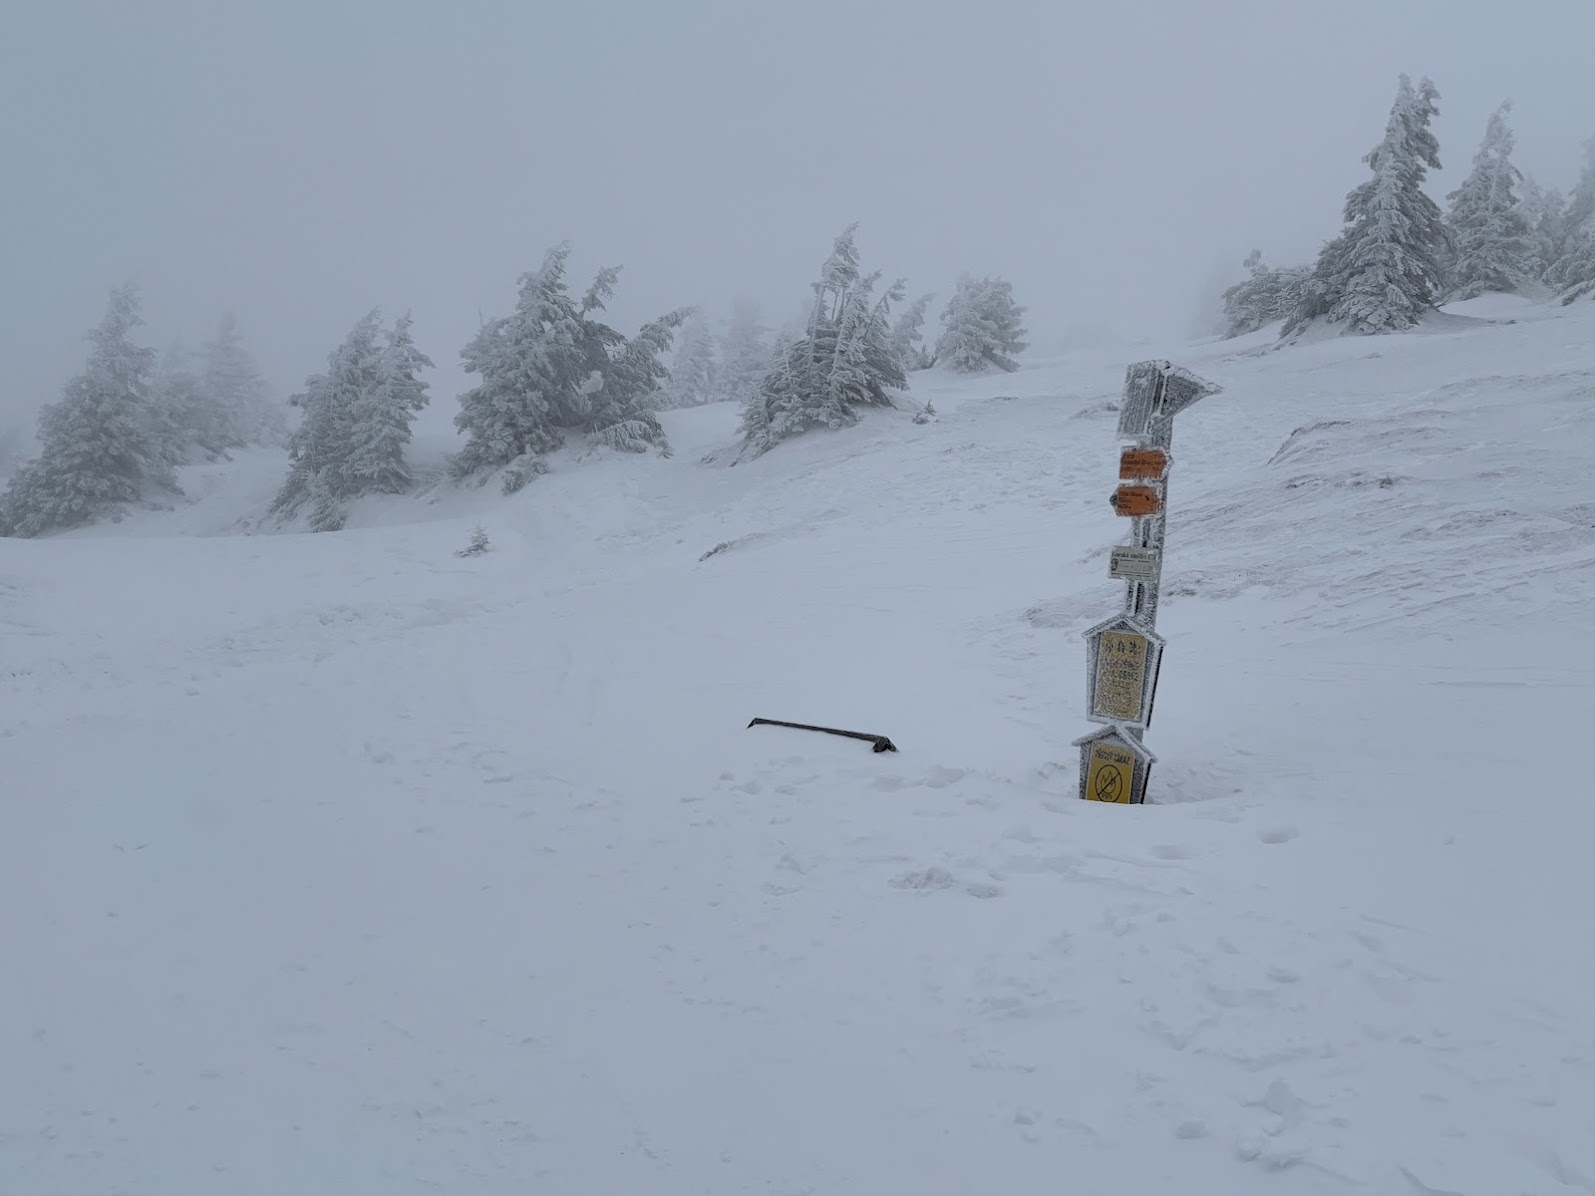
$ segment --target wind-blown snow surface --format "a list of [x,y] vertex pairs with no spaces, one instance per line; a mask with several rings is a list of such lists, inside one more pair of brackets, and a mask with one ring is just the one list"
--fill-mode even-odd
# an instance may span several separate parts
[[[1443,1193],[1513,1196],[1595,1192],[1594,787],[1583,764],[1595,692],[1595,308],[1516,310],[1517,324],[1270,350],[1266,335],[1172,354],[1227,389],[1181,417],[1176,438],[1153,799],[1141,809],[1078,802],[1071,739],[1085,732],[1082,629],[1118,608],[1105,556],[1124,528],[1109,511],[1122,355],[1057,359],[1002,378],[915,378],[942,416],[926,426],[893,414],[729,468],[699,460],[730,440],[734,413],[715,407],[670,416],[675,458],[569,460],[509,501],[489,489],[362,507],[355,530],[329,535],[224,535],[260,512],[282,469],[269,455],[189,477],[200,503],[45,542],[0,541],[0,949],[0,1193],[222,1193],[1086,1194]],[[902,750],[744,724],[756,714],[888,733]],[[454,558],[479,520],[496,550]]]

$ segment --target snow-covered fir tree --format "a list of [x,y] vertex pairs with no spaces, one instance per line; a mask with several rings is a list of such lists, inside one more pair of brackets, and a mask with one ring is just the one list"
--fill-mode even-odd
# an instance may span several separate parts
[[151,384],[152,401],[166,454],[174,465],[191,463],[209,454],[199,443],[200,429],[209,427],[209,403],[200,377],[192,367],[192,355],[178,342],[173,342],[162,356]]
[[1547,282],[1560,293],[1563,303],[1570,303],[1578,299],[1595,295],[1595,138],[1591,138],[1584,146],[1584,160],[1580,178],[1569,198],[1564,220],[1564,236],[1561,255],[1547,272]]
[[487,322],[461,353],[467,371],[481,375],[482,381],[460,397],[461,410],[454,420],[467,442],[453,463],[456,477],[505,466],[504,489],[510,493],[543,469],[541,457],[560,446],[568,433],[584,433],[614,447],[631,450],[651,445],[668,452],[667,440],[655,413],[661,401],[661,383],[669,374],[658,358],[670,348],[674,332],[688,315],[685,308],[650,322],[632,341],[598,319],[619,275],[615,267],[601,271],[578,305],[565,282],[568,244],[551,249],[540,268],[522,275],[517,304],[511,315]]
[[769,331],[762,323],[762,314],[757,304],[745,299],[733,300],[729,321],[720,344],[720,364],[716,396],[719,401],[731,401],[744,405],[758,390],[777,357],[767,339]]
[[681,332],[681,342],[670,369],[666,392],[666,403],[672,407],[693,407],[715,401],[719,382],[714,337],[702,315],[695,313],[684,325]]
[[83,372],[68,382],[60,399],[42,409],[39,420],[40,457],[14,472],[0,500],[0,534],[26,537],[86,524],[158,489],[176,489],[151,392],[155,352],[132,342],[131,331],[143,323],[136,288],[125,286],[113,289],[104,319],[87,336],[92,346]]
[[1304,288],[1302,301],[1282,332],[1288,336],[1319,317],[1354,334],[1387,333],[1411,327],[1433,308],[1444,284],[1443,261],[1449,243],[1441,211],[1422,188],[1429,169],[1439,169],[1438,144],[1429,126],[1436,113],[1437,90],[1427,78],[1415,88],[1408,76],[1402,75],[1383,139],[1364,159],[1373,175],[1347,195],[1342,232],[1325,245]]
[[890,391],[906,389],[907,379],[890,339],[890,308],[904,296],[902,282],[893,283],[878,299],[874,293],[880,274],[861,275],[853,225],[838,236],[817,280],[808,324],[803,334],[785,343],[773,368],[765,376],[758,391],[744,402],[742,424],[746,450],[756,457],[789,437],[814,427],[840,428],[857,422],[863,407],[892,405]]
[[643,452],[654,446],[667,458],[672,453],[657,414],[666,397],[663,386],[669,374],[661,359],[669,351],[675,332],[688,317],[688,309],[679,309],[645,324],[633,338],[625,339],[607,353],[607,358],[594,373],[598,384],[589,390],[583,428],[599,442],[620,451]]
[[1549,280],[1559,292],[1562,304],[1570,304],[1579,299],[1595,296],[1595,218],[1586,222],[1568,236],[1563,256],[1552,269]]
[[923,328],[927,311],[934,296],[929,292],[916,298],[903,309],[891,326],[890,339],[893,352],[905,373],[926,369],[932,367],[933,359],[924,341]]
[[1582,229],[1588,222],[1595,219],[1595,137],[1591,137],[1583,144],[1583,159],[1579,178],[1569,196],[1565,217],[1569,232]]
[[1449,295],[1462,301],[1487,292],[1515,292],[1534,278],[1533,249],[1529,224],[1522,211],[1516,190],[1522,175],[1510,160],[1515,141],[1505,119],[1511,103],[1504,103],[1488,120],[1485,135],[1466,180],[1447,197],[1451,205],[1447,218],[1451,247],[1449,263]]
[[586,380],[581,365],[579,322],[564,279],[569,246],[559,246],[548,253],[541,267],[521,276],[517,305],[510,315],[487,322],[460,353],[466,371],[480,375],[483,381],[459,397],[461,409],[453,422],[468,440],[453,462],[459,477],[481,469],[509,464],[522,456],[539,456],[561,445],[561,411],[575,407],[578,387]]
[[935,364],[963,372],[975,373],[994,368],[1009,372],[1019,369],[1013,355],[1026,349],[1022,319],[1024,308],[1015,303],[1010,282],[1000,278],[987,277],[977,278],[966,274],[960,277],[955,291],[941,315],[943,330],[936,344],[934,355]]
[[385,333],[374,384],[354,396],[349,422],[349,442],[342,470],[349,494],[377,493],[398,494],[408,492],[413,482],[405,454],[415,416],[428,402],[428,384],[419,377],[420,371],[433,367],[432,361],[416,347],[411,331],[412,317],[407,312]]
[[381,342],[380,313],[373,311],[359,321],[338,348],[329,355],[327,372],[307,378],[305,390],[289,400],[304,413],[300,425],[289,438],[290,473],[270,509],[286,518],[308,509],[307,521],[314,531],[333,531],[345,526],[348,504],[359,495],[383,488],[396,479],[383,468],[391,462],[391,452],[402,452],[403,441],[392,442],[391,418],[397,415],[409,430],[402,412],[384,412],[378,400],[388,382],[386,402],[395,407],[424,401],[424,386],[419,393],[412,372],[429,363],[408,341],[408,319],[401,321],[398,350],[391,335],[386,349]]
[[214,339],[206,346],[201,381],[208,405],[194,430],[197,443],[213,456],[254,444],[281,444],[286,434],[286,415],[270,397],[252,355],[247,351],[235,316],[230,312],[223,316]]
[[1529,261],[1534,277],[1543,282],[1556,262],[1564,255],[1567,238],[1566,219],[1566,200],[1558,189],[1543,189],[1531,176],[1524,175],[1518,207],[1529,230]]
[[0,479],[6,478],[22,463],[24,456],[24,439],[22,431],[15,424],[0,425]]
[[1247,279],[1228,288],[1222,294],[1224,337],[1231,338],[1247,334],[1289,317],[1300,302],[1303,288],[1311,274],[1311,267],[1305,266],[1274,268],[1267,265],[1260,250],[1254,249],[1242,263],[1248,271]]

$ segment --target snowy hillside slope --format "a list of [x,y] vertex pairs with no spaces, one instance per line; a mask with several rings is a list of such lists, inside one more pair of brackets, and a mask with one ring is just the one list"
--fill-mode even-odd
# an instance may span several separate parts
[[[1226,388],[1181,417],[1176,440],[1151,806],[1124,809],[1077,802],[1071,739],[1085,732],[1082,629],[1117,609],[1106,553],[1125,529],[1109,510],[1123,354],[1072,354],[996,378],[915,377],[938,422],[892,412],[733,467],[699,463],[733,436],[734,412],[706,407],[669,416],[675,456],[568,461],[510,500],[490,489],[363,505],[337,535],[243,535],[280,480],[280,461],[249,459],[211,474],[203,502],[45,541],[0,541],[0,1025],[0,1192],[797,1193],[1573,1194],[1595,1192],[1595,975],[1592,787],[1582,753],[1595,699],[1595,308],[1525,308],[1486,298],[1460,311],[1518,323],[1274,349],[1267,336],[1161,351]],[[901,753],[775,728],[744,729],[756,714],[888,733]],[[455,558],[478,521],[495,551]]]

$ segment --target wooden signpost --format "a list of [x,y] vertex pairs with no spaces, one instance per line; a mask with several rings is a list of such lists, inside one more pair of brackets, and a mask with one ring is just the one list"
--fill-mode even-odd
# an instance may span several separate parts
[[1074,742],[1080,750],[1080,795],[1087,800],[1123,804],[1144,803],[1149,773],[1155,758],[1141,741],[1150,722],[1164,641],[1155,631],[1165,534],[1168,474],[1171,466],[1172,425],[1175,414],[1221,389],[1166,361],[1146,361],[1129,365],[1120,410],[1119,439],[1132,442],[1120,451],[1119,486],[1109,502],[1118,515],[1132,519],[1130,543],[1113,549],[1108,575],[1127,584],[1123,612],[1088,630],[1087,717],[1107,726]]

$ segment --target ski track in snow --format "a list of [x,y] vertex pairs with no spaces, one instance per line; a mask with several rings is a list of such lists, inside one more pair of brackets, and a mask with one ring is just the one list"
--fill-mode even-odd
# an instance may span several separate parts
[[[728,441],[734,413],[712,407],[668,415],[676,456],[565,462],[510,500],[488,487],[364,505],[339,535],[252,535],[282,464],[263,452],[189,479],[199,502],[40,542],[0,541],[0,742],[6,779],[0,826],[0,1191],[195,1194],[222,1191],[801,1193],[1595,1193],[1595,965],[1583,926],[1594,892],[1582,734],[1595,700],[1595,308],[1519,310],[1519,323],[1262,351],[1263,340],[1193,345],[1175,359],[1227,388],[1182,417],[1176,432],[1152,797],[1143,809],[1079,803],[1072,738],[1084,733],[1082,630],[1118,607],[1105,556],[1123,530],[1109,510],[1122,353],[1069,356],[997,378],[914,377],[941,417],[925,426],[891,412],[731,468],[699,460]],[[786,729],[745,726],[755,714],[888,733],[901,753]],[[476,521],[495,551],[455,559]]]

